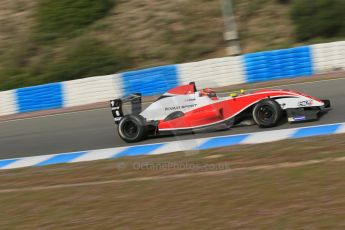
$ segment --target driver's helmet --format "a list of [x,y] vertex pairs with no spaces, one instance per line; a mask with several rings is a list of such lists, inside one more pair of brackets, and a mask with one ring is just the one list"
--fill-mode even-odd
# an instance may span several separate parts
[[199,93],[200,97],[205,96],[211,97],[209,98],[216,100],[214,99],[218,99],[217,98],[216,92],[212,89],[208,88],[205,88],[199,91]]

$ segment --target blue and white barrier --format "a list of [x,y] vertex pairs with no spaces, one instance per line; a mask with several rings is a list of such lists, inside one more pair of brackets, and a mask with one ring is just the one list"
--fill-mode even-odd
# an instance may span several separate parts
[[99,102],[103,102],[118,97],[124,96],[134,92],[140,92],[145,96],[156,95],[160,94],[175,86],[195,81],[200,88],[209,87],[219,87],[244,83],[257,82],[311,75],[315,73],[322,73],[334,70],[345,70],[345,41],[298,47],[294,48],[254,53],[236,57],[227,57],[182,64],[164,66],[104,76],[87,78],[83,79],[37,86],[8,91],[0,92],[0,116],[28,112],[84,105]]
[[[142,70],[133,71],[122,73],[122,84],[123,94],[126,95],[136,92],[142,93],[142,95],[149,96],[161,94],[179,85],[179,82],[177,70],[178,66],[176,65],[171,65],[167,66],[156,67]],[[121,84],[121,81],[118,82]]]
[[178,78],[181,84],[187,84],[191,82],[196,82],[198,87],[199,88],[214,87],[212,88],[225,86],[245,83],[245,76],[243,64],[242,57],[238,56],[239,57],[228,57],[212,59],[196,62],[182,64],[178,65]]
[[345,68],[345,41],[340,41],[342,42],[336,42],[320,44],[313,45],[311,46],[311,50],[313,61],[313,68],[316,73],[325,73],[330,71],[339,70],[344,70]]
[[82,79],[64,82],[64,107],[69,107],[78,106],[100,102],[103,102],[116,97],[122,95],[122,91],[121,76],[118,74],[111,75],[86,78]]
[[42,110],[62,108],[64,105],[63,96],[64,98],[63,87],[63,83],[52,83],[50,84],[42,85],[25,88],[21,88],[16,90],[17,109],[19,113],[30,112]]
[[201,150],[244,144],[255,144],[290,139],[335,134],[345,133],[345,123],[340,123],[338,124],[333,124],[300,128],[269,131],[244,134],[197,139],[187,140],[181,140],[172,142],[133,146],[96,150],[65,153],[49,155],[26,157],[21,158],[0,160],[0,170],[7,169],[11,169],[27,167],[32,167],[51,165],[65,163],[73,163],[107,159],[112,159],[124,157],[143,155],[155,155],[176,152],[180,152],[194,150]]
[[6,91],[0,92],[0,116],[11,115],[9,114],[14,114],[18,113],[18,109],[16,98],[15,90],[9,90],[11,91]]
[[284,78],[288,78],[302,76],[308,76],[313,74],[312,61],[310,49],[312,49],[308,45],[303,47],[293,48],[281,50],[270,51],[248,54],[244,55],[245,68],[246,72],[246,82],[255,82],[275,80]]

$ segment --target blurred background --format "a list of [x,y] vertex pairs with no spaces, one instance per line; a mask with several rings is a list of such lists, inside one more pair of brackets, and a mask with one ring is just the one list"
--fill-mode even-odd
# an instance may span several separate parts
[[0,0],[0,90],[5,90],[34,85],[116,73],[122,71],[167,64],[196,61],[233,54],[227,48],[234,44],[239,47],[237,54],[291,47],[301,45],[341,40],[345,37],[345,1],[341,0],[180,0],[171,1],[151,0],[61,0],[57,1],[47,0]]

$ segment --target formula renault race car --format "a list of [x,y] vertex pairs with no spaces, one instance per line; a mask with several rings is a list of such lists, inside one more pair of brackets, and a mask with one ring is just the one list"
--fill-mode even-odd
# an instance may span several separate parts
[[[120,137],[127,142],[137,142],[149,136],[155,136],[163,134],[176,134],[208,131],[225,130],[246,120],[251,120],[260,127],[264,128],[277,126],[284,116],[290,123],[306,121],[317,120],[322,113],[326,112],[330,109],[331,105],[329,100],[321,100],[303,93],[287,90],[260,90],[250,93],[233,93],[229,96],[225,97],[218,97],[216,93],[211,89],[206,88],[199,91],[197,90],[194,82],[189,84],[176,87],[163,94],[154,102],[142,111],[142,99],[141,94],[132,94],[125,98],[112,100],[110,102],[112,112],[115,122],[118,126],[118,132]],[[124,114],[124,109],[128,103],[131,108],[129,114]]]

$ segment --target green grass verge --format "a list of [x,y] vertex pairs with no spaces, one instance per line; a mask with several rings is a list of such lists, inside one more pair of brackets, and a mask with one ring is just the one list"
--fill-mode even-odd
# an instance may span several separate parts
[[95,21],[104,17],[106,13],[110,11],[114,4],[116,0],[96,0],[98,1],[90,0],[60,0],[56,1],[52,0],[39,0],[36,16],[36,26],[37,32],[39,32],[38,36],[42,36],[45,40],[53,38],[63,37],[69,34],[74,33],[79,30],[84,28]]
[[[316,229],[324,228],[341,229],[345,224],[343,217],[345,209],[344,155],[345,140],[344,135],[336,135],[295,140],[289,140],[266,144],[241,146],[190,153],[178,153],[159,156],[135,157],[104,161],[5,171],[0,172],[0,192],[5,189],[41,186],[35,191],[18,191],[2,193],[0,197],[2,218],[0,224],[3,229],[25,228],[112,229],[225,229],[233,228],[258,229]],[[144,181],[120,181],[96,185],[74,186],[74,183],[132,179],[144,177],[154,177]],[[207,174],[225,168],[187,168],[186,164],[204,166],[209,165],[226,166],[227,173]],[[136,168],[137,164],[146,165],[158,165],[168,161],[171,167],[163,168]],[[69,184],[73,186],[41,190],[42,186]],[[302,164],[312,160],[323,160],[312,164]],[[171,175],[188,175],[179,179]],[[344,159],[338,162],[333,159]],[[293,163],[303,163],[298,166]],[[153,179],[158,176],[163,178]]]

